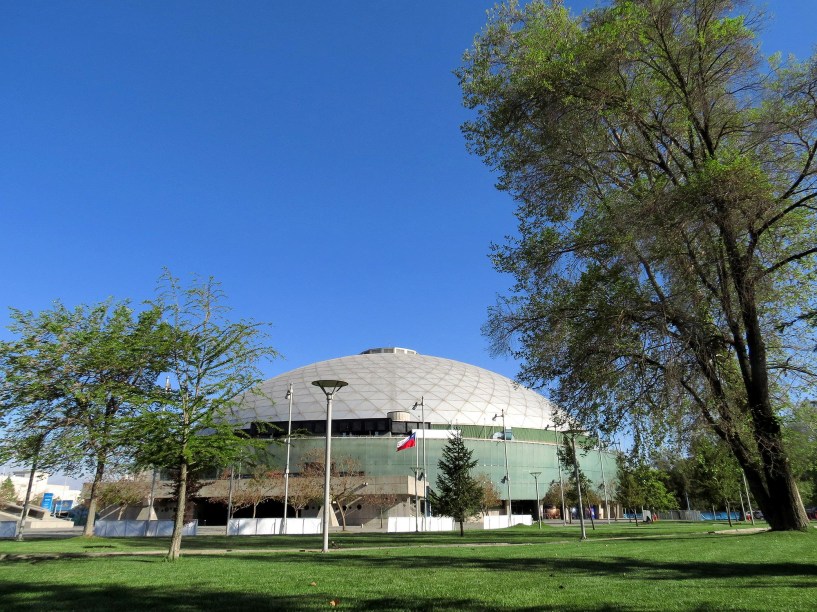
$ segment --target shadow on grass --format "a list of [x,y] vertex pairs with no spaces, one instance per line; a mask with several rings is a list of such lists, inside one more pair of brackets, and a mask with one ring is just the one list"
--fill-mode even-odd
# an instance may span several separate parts
[[[437,598],[417,596],[379,596],[365,599],[357,598],[338,599],[329,594],[317,592],[287,596],[194,589],[163,589],[147,587],[103,587],[41,583],[30,583],[24,586],[0,580],[0,608],[5,612],[46,609],[95,611],[160,610],[284,610],[299,611],[342,608],[353,610],[375,611],[506,610],[508,608],[488,605],[484,602],[462,597]],[[544,602],[540,605],[513,608],[525,612],[552,610],[603,612],[615,610],[625,612],[636,608],[604,605],[595,606],[562,604],[555,606]]]
[[374,555],[361,553],[347,554],[336,552],[326,555],[283,554],[267,557],[252,555],[231,554],[230,559],[265,561],[270,563],[283,562],[290,564],[302,563],[335,565],[346,570],[356,568],[363,572],[372,568],[397,569],[420,567],[427,571],[457,568],[461,569],[511,573],[526,572],[540,573],[543,578],[582,577],[613,577],[637,581],[719,580],[730,579],[752,581],[753,586],[767,584],[776,588],[787,586],[817,589],[817,565],[806,562],[704,562],[641,560],[635,557],[573,558],[544,558],[521,554],[516,554],[501,558],[486,558],[473,555],[407,554],[397,551],[392,555],[387,551]]

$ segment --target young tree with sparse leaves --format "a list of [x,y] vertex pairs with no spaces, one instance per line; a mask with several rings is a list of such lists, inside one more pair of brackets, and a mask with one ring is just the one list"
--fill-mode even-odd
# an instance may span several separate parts
[[[346,531],[346,516],[349,506],[358,501],[365,486],[365,478],[359,460],[347,455],[332,456],[330,487],[330,513],[336,506],[341,517],[342,530]],[[306,453],[302,460],[301,477],[306,479],[313,487],[313,499],[322,499],[325,458],[322,449],[315,448]]]
[[450,516],[460,524],[460,536],[464,536],[464,522],[473,516],[479,513],[483,496],[483,490],[478,481],[470,472],[477,465],[478,461],[472,457],[473,452],[466,447],[461,435],[452,435],[442,450],[442,456],[438,463],[439,474],[436,483],[436,488],[429,492],[430,501],[436,513],[446,516]]
[[267,338],[262,324],[250,321],[228,321],[224,294],[213,278],[195,282],[186,288],[167,271],[162,278],[161,294],[154,304],[168,329],[168,367],[170,386],[162,396],[161,405],[141,412],[131,423],[130,439],[139,441],[136,456],[141,465],[174,469],[176,476],[176,505],[173,530],[167,560],[178,560],[188,495],[186,489],[191,473],[201,469],[228,465],[234,462],[247,447],[260,444],[247,438],[242,429],[249,424],[235,421],[234,413],[246,393],[250,393],[262,379],[258,363],[278,354],[265,343]]
[[100,510],[110,506],[118,506],[118,511],[117,521],[121,519],[124,512],[129,506],[142,505],[150,494],[151,484],[148,480],[138,476],[120,478],[115,480],[107,480],[97,485],[97,497]]
[[738,12],[734,0],[616,0],[574,18],[561,1],[498,5],[458,72],[466,106],[478,112],[463,127],[470,149],[500,173],[499,186],[518,201],[519,236],[493,251],[495,266],[516,278],[513,294],[494,307],[486,329],[499,351],[508,351],[524,361],[519,379],[533,387],[550,385],[559,408],[588,429],[610,432],[626,427],[638,447],[658,446],[670,432],[704,422],[729,448],[745,474],[754,497],[774,530],[807,530],[809,526],[786,449],[781,423],[787,396],[815,383],[814,320],[817,307],[817,54],[803,62],[774,56],[767,65],[761,60],[756,11]]
[[490,510],[501,506],[502,502],[499,490],[488,474],[481,473],[476,475],[475,479],[481,491],[480,508],[484,518]]

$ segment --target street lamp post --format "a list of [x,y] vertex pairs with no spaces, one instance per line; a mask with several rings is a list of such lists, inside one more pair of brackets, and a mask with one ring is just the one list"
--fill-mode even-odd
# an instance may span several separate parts
[[324,496],[323,503],[323,541],[322,552],[325,553],[329,551],[329,514],[332,510],[330,504],[331,448],[331,429],[332,405],[334,394],[343,387],[348,385],[347,382],[339,380],[317,380],[312,382],[312,385],[317,386],[323,391],[327,398],[326,427],[325,458]]
[[512,520],[512,502],[508,460],[507,439],[507,430],[505,422],[505,412],[503,408],[499,414],[495,414],[492,420],[494,420],[501,416],[503,429],[503,440],[505,469],[505,475],[504,480],[507,486],[508,508],[509,527],[513,527]]
[[289,400],[288,425],[286,443],[286,463],[284,477],[285,483],[282,531],[285,535],[287,532],[288,500],[288,489],[290,473],[290,461],[291,439],[292,419],[293,397],[293,386],[291,382],[284,398]]
[[542,526],[541,515],[541,509],[539,493],[538,484],[538,476],[541,475],[541,471],[529,472],[534,477],[535,483],[537,516],[538,520],[538,526],[540,530]]
[[[420,397],[419,406],[421,410],[421,427],[423,434],[422,433],[423,479],[423,496],[425,507],[423,513],[423,524],[424,532],[426,529],[426,518],[428,515],[429,506],[428,501],[428,473],[426,447],[426,433],[424,411],[424,396]],[[418,406],[418,402],[415,402],[413,408],[415,411]]]
[[234,476],[235,471],[234,466],[231,466],[230,471],[230,477],[228,491],[227,524],[226,522],[225,536],[230,536],[230,522],[232,518],[232,500],[233,496]]
[[597,434],[598,444],[598,451],[601,470],[601,474],[603,483],[603,487],[605,496],[605,510],[607,515],[607,519],[608,525],[611,524],[610,509],[608,492],[604,469],[604,458],[601,451],[601,441],[599,436]]

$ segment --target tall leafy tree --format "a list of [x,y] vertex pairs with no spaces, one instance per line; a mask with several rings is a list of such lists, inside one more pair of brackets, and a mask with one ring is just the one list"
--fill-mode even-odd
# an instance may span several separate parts
[[430,501],[436,513],[451,517],[459,523],[461,536],[464,536],[464,521],[480,512],[483,495],[483,489],[479,481],[472,474],[472,469],[477,465],[478,461],[472,458],[473,452],[466,447],[461,435],[452,435],[442,450],[442,455],[438,463],[439,474],[436,483],[436,489],[429,492]]
[[[127,456],[128,441],[121,436],[125,417],[154,399],[157,376],[166,366],[165,335],[158,308],[150,308],[137,313],[126,303],[116,303],[110,300],[94,306],[80,306],[72,310],[58,302],[52,309],[36,313],[12,310],[10,329],[17,339],[0,344],[0,359],[5,383],[0,399],[0,410],[13,413],[18,426],[7,431],[6,441],[14,441],[16,431],[22,439],[34,437],[24,444],[38,459],[41,469],[47,469],[43,461],[48,455],[51,466],[74,472],[89,470],[94,474],[88,502],[89,510],[84,535],[91,535],[98,501],[97,488],[109,467]],[[40,443],[34,438],[41,433]]]
[[817,401],[803,401],[796,404],[785,418],[785,424],[784,431],[787,447],[790,451],[793,469],[806,505],[817,506]]
[[731,526],[731,504],[742,496],[742,479],[739,466],[731,454],[722,442],[704,437],[695,440],[692,446],[692,483],[696,493],[696,497],[714,506],[723,506],[726,511],[728,520]]
[[262,360],[277,356],[276,351],[268,346],[264,325],[253,321],[229,321],[224,292],[213,278],[195,281],[189,286],[183,286],[179,279],[166,272],[162,278],[160,295],[154,305],[162,314],[162,320],[168,328],[168,386],[160,404],[143,411],[131,421],[129,439],[138,440],[137,461],[144,466],[159,466],[173,471],[176,476],[176,506],[173,531],[167,558],[172,561],[178,560],[186,508],[188,480],[195,471],[232,464],[252,442],[242,430],[250,425],[239,420],[236,411],[242,400],[262,379],[259,365]]
[[641,457],[622,455],[617,456],[617,481],[615,487],[615,498],[623,507],[632,509],[636,516],[636,524],[638,524],[637,516],[640,509],[661,510],[675,509],[679,506],[677,500],[666,488],[663,481],[664,474],[648,465]]
[[520,379],[532,386],[551,385],[560,407],[588,428],[609,432],[625,426],[639,446],[660,443],[671,432],[701,421],[726,443],[746,475],[753,495],[774,530],[806,530],[808,523],[785,447],[781,424],[782,399],[794,386],[814,384],[814,342],[804,342],[817,300],[815,260],[817,229],[817,55],[802,63],[773,57],[768,66],[760,61],[756,17],[736,13],[734,0],[616,0],[576,18],[558,1],[498,6],[458,71],[466,105],[479,113],[463,127],[471,149],[500,173],[499,187],[518,200],[519,236],[493,251],[496,267],[516,277],[514,292],[493,308],[487,329],[499,350],[508,350],[524,361]]

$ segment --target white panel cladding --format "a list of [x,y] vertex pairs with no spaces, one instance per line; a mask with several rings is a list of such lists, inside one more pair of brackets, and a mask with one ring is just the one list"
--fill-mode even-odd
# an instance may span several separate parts
[[[326,398],[322,391],[310,383],[319,379],[339,379],[350,383],[334,395],[333,419],[357,419],[386,418],[389,412],[411,411],[414,404],[424,397],[426,421],[436,424],[502,425],[492,418],[504,409],[506,426],[542,429],[551,426],[553,405],[543,396],[491,371],[453,360],[400,351],[354,355],[310,364],[267,380],[260,386],[259,393],[246,396],[236,420],[243,423],[254,421],[286,421],[288,406],[285,396],[291,382],[293,386],[293,421],[325,419]],[[420,407],[413,412],[420,421]]]

